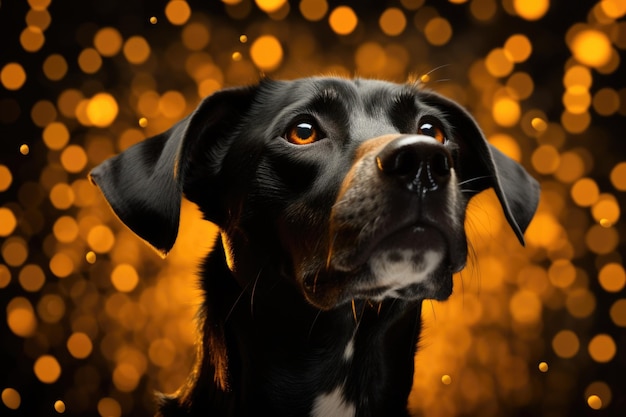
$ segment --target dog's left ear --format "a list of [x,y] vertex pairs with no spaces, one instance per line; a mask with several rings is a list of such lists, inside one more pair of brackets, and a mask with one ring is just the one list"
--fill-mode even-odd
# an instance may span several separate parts
[[[207,175],[217,176],[234,130],[253,101],[255,87],[241,87],[221,90],[204,99],[194,112],[165,132],[140,142],[97,166],[89,174],[90,180],[100,188],[109,204],[119,219],[136,234],[152,246],[163,256],[172,248],[178,233],[181,202],[189,171],[201,163]],[[213,191],[207,185],[204,192],[210,195]]]
[[472,196],[487,188],[494,188],[508,222],[523,246],[524,244],[524,233],[536,211],[539,199],[540,191],[539,184],[522,166],[488,143],[473,117],[464,109],[453,101],[433,92],[424,91],[420,97],[425,103],[442,110],[454,128],[454,135],[458,140],[463,156],[460,161],[461,180],[465,183],[462,187]]

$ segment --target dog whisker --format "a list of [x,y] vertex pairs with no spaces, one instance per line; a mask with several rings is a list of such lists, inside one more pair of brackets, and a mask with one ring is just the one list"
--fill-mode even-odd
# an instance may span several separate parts
[[254,297],[257,285],[261,274],[262,268],[260,268],[258,273],[254,281],[254,284],[252,288],[250,299],[250,310],[251,316],[253,315],[253,311]]
[[318,310],[318,311],[313,320],[311,324],[308,336],[309,341],[311,338],[314,326],[316,323],[322,312],[322,310]]
[[483,176],[481,176],[470,178],[466,180],[462,181],[458,183],[459,186],[464,185],[471,182],[480,180],[482,179],[491,178],[491,176],[487,175]]
[[239,302],[244,294],[246,293],[250,283],[248,283],[242,290],[237,298],[233,304],[227,315],[225,317],[224,322],[226,323],[230,317]]
[[358,325],[357,318],[356,308],[355,304],[355,300],[354,297],[351,301],[352,312],[353,314],[354,320],[356,325]]

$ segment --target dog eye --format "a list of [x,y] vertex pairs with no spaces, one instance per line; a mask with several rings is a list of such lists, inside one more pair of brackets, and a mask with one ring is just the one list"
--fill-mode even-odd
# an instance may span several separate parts
[[298,124],[291,127],[288,131],[286,135],[286,139],[290,142],[297,145],[305,145],[310,144],[318,140],[319,133],[315,126],[310,123],[303,122]]
[[439,142],[443,144],[447,143],[447,139],[442,129],[434,124],[432,123],[426,122],[420,124],[419,128],[417,133],[423,135],[432,137]]

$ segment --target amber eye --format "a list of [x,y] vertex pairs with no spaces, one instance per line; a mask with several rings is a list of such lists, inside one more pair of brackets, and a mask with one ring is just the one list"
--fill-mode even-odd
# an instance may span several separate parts
[[310,144],[318,140],[318,132],[314,125],[309,123],[303,122],[298,124],[291,127],[288,131],[286,135],[286,139],[290,142],[297,145],[303,145]]
[[442,129],[434,124],[433,123],[425,122],[426,123],[421,123],[418,129],[418,134],[432,137],[440,143],[445,144],[447,140]]

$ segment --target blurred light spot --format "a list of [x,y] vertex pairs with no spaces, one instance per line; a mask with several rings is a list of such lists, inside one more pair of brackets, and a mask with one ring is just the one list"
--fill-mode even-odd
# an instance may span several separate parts
[[111,274],[111,281],[117,290],[123,292],[129,292],[133,291],[139,282],[139,278],[136,270],[132,265],[123,263],[116,266],[113,270]]
[[538,173],[545,174],[551,174],[555,172],[558,168],[560,163],[560,156],[557,149],[551,145],[541,145],[535,149],[531,157],[531,161],[533,166]]
[[39,301],[37,305],[37,311],[38,315],[44,322],[51,323],[56,323],[60,321],[63,317],[66,310],[65,303],[59,295],[55,294],[45,294]]
[[358,23],[358,19],[353,9],[347,6],[339,6],[332,11],[329,17],[329,23],[332,30],[336,33],[340,35],[348,35],[354,31]]
[[548,372],[549,368],[548,364],[545,362],[540,362],[538,366],[538,368],[542,373]]
[[615,250],[619,242],[619,234],[612,228],[607,228],[600,225],[593,225],[587,232],[585,238],[585,242],[588,248],[593,252],[597,254],[608,254]]
[[10,284],[11,280],[11,273],[6,265],[2,264],[0,264],[0,289],[5,288]]
[[601,67],[607,64],[611,58],[612,50],[610,41],[606,34],[598,30],[592,29],[585,29],[574,35],[570,47],[576,60],[582,64],[596,68]]
[[44,127],[53,122],[57,117],[57,112],[55,107],[50,101],[44,100],[40,100],[32,107],[31,112],[31,118],[36,125],[40,127]]
[[53,226],[53,232],[56,239],[60,242],[66,243],[70,243],[74,241],[78,236],[79,228],[78,230],[78,225],[74,218],[69,216],[60,216],[55,222]]
[[58,96],[57,103],[60,113],[69,118],[75,118],[78,105],[84,98],[84,97],[81,91],[74,89],[66,89]]
[[75,198],[74,193],[70,186],[65,183],[58,183],[51,189],[49,197],[51,202],[55,208],[62,210],[68,209],[73,203]]
[[56,358],[48,354],[40,356],[35,362],[34,365],[34,372],[37,377],[41,382],[51,384],[57,381],[61,374],[61,368]]
[[86,109],[86,114],[92,125],[99,127],[108,127],[114,121],[118,114],[118,105],[114,97],[107,93],[98,93],[91,98],[88,103]]
[[18,391],[12,388],[6,388],[2,390],[1,397],[3,404],[8,408],[12,410],[16,410],[20,407],[21,401],[21,397]]
[[129,363],[123,362],[118,364],[113,371],[113,383],[117,389],[123,392],[132,392],[137,386],[139,382],[141,375],[133,365]]
[[541,318],[542,304],[538,296],[533,292],[526,290],[520,290],[513,295],[509,303],[509,309],[514,320],[520,323],[527,324],[538,322]]
[[551,265],[548,270],[548,276],[552,285],[558,288],[566,288],[573,284],[575,280],[576,276],[576,270],[572,263],[568,260],[564,259],[560,259],[554,261]]
[[594,294],[585,288],[577,288],[568,292],[565,303],[567,310],[571,316],[578,318],[585,318],[590,316],[594,312],[596,305],[596,300]]
[[446,44],[451,39],[453,32],[452,27],[447,19],[440,17],[435,17],[429,20],[424,29],[424,34],[428,42],[433,45],[437,46],[441,46]]
[[526,61],[530,56],[532,52],[532,45],[529,39],[525,35],[521,34],[515,34],[508,38],[504,45],[504,50],[506,54],[512,61],[516,63],[520,63]]
[[531,124],[534,129],[540,132],[542,132],[546,130],[548,126],[546,122],[546,121],[541,118],[537,117],[536,117],[531,120]]
[[40,290],[43,286],[45,282],[45,275],[43,271],[39,265],[33,264],[26,264],[21,270],[18,277],[20,284],[24,290],[31,292],[36,292]]
[[522,100],[530,97],[533,92],[534,88],[534,83],[532,78],[527,73],[523,72],[516,72],[509,77],[506,84],[507,88],[513,91],[514,97],[519,100]]
[[492,115],[496,123],[505,127],[512,127],[519,121],[521,114],[521,110],[518,102],[510,98],[502,97],[503,98],[496,99],[493,105],[492,111]]
[[521,151],[520,147],[518,143],[514,138],[509,135],[501,133],[492,135],[488,139],[489,143],[494,146],[499,150],[512,159],[516,161],[521,161]]
[[579,339],[575,333],[569,330],[562,330],[557,333],[552,340],[552,347],[554,351],[559,357],[566,358],[571,358],[577,354],[579,349],[580,345]]
[[23,264],[27,258],[28,254],[28,247],[26,243],[22,238],[18,237],[13,237],[4,241],[1,248],[1,252],[3,257],[6,264],[10,266],[19,266]]
[[87,357],[91,354],[93,347],[91,340],[85,333],[79,332],[75,332],[67,339],[67,348],[71,355],[75,358],[79,359],[83,359]]
[[0,207],[0,236],[6,237],[12,234],[15,229],[17,225],[17,220],[13,212],[8,208],[4,207]]
[[67,128],[64,123],[58,122],[52,122],[45,127],[43,131],[42,135],[44,142],[49,149],[59,150],[66,146],[69,141],[69,132]]
[[443,383],[445,385],[450,385],[452,382],[452,378],[450,377],[451,376],[446,374],[441,377],[442,384]]
[[177,25],[182,25],[187,22],[191,15],[191,10],[189,6],[186,1],[178,0],[173,0],[168,2],[165,8],[165,14],[167,18],[172,24]]
[[241,53],[239,52],[233,52],[232,57],[233,61],[237,61],[235,62],[241,61],[243,57]]
[[626,14],[626,3],[621,0],[602,0],[597,4],[599,4],[603,12],[609,17],[613,19],[618,19]]
[[490,74],[496,77],[503,77],[508,75],[512,72],[514,65],[505,50],[501,48],[495,48],[488,54],[485,60],[485,65]]
[[60,157],[61,163],[64,168],[67,172],[74,173],[78,173],[82,171],[86,166],[88,161],[85,151],[81,146],[77,145],[70,145],[63,150]]
[[602,401],[599,396],[595,395],[589,395],[587,399],[587,403],[589,407],[595,410],[599,410],[603,407]]
[[597,362],[604,363],[611,361],[614,357],[616,353],[617,349],[615,342],[611,336],[607,334],[599,334],[593,337],[589,343],[588,348],[589,353],[593,360]]
[[124,44],[123,49],[123,53],[126,59],[131,63],[137,65],[144,63],[149,57],[151,52],[150,46],[144,38],[140,36],[131,36]]
[[39,51],[45,42],[45,38],[43,32],[39,27],[33,26],[28,26],[21,32],[20,37],[20,43],[25,51],[30,52],[35,52]]
[[591,118],[588,112],[580,113],[574,113],[567,111],[562,113],[561,119],[561,123],[566,130],[571,133],[579,134],[585,131],[589,126],[591,122]]
[[66,407],[65,403],[61,400],[57,400],[54,404],[54,408],[56,412],[61,414],[65,412],[66,411]]
[[149,20],[150,23],[154,25],[154,24],[158,23],[158,21],[157,17],[153,16],[151,16]]
[[142,141],[145,137],[141,130],[134,128],[129,128],[122,133],[119,138],[118,147],[121,151],[127,149],[131,146]]
[[[610,179],[612,184],[617,190],[622,191],[626,191],[626,162],[621,162],[616,164],[611,171],[610,175]],[[0,173],[0,185],[2,180],[2,176]],[[0,186],[0,192],[3,188]]]
[[28,3],[33,10],[42,11],[46,9],[50,5],[51,1],[52,0],[28,0]]
[[191,23],[185,26],[183,30],[181,35],[183,43],[187,49],[194,51],[202,50],[207,46],[210,40],[210,34],[208,28],[204,24],[195,22],[197,23]]
[[284,6],[286,2],[286,0],[255,0],[256,5],[262,10],[267,13],[272,13],[277,12],[280,8]]
[[22,144],[19,149],[19,151],[21,154],[26,156],[27,155],[30,153],[30,149],[28,145],[26,144]]
[[273,71],[279,67],[283,58],[283,50],[279,41],[273,35],[263,35],[255,40],[251,46],[250,51],[250,55],[253,61],[258,68],[264,71]]
[[492,19],[496,14],[498,10],[498,6],[495,0],[472,0],[470,4],[470,11],[473,17],[480,21],[488,21]]
[[0,164],[0,192],[4,192],[5,191],[10,187],[12,183],[13,177],[10,170],[4,165]]
[[152,341],[150,345],[148,355],[151,361],[156,365],[164,368],[170,366],[173,362],[175,358],[176,350],[176,346],[168,339],[164,338],[160,338]]
[[68,68],[67,62],[63,56],[58,54],[53,54],[48,57],[44,62],[43,67],[43,71],[47,78],[53,81],[57,81],[60,80],[66,75]]
[[618,92],[611,88],[603,88],[598,90],[594,96],[593,95],[592,104],[594,109],[599,115],[606,116],[610,116],[614,114],[619,110],[620,104],[620,98]]
[[7,304],[6,311],[6,317],[8,326],[15,335],[26,338],[34,335],[37,327],[37,321],[32,304],[25,297],[15,297]]
[[567,69],[563,81],[566,88],[577,86],[583,87],[587,89],[591,88],[592,82],[592,78],[591,73],[589,69],[583,66],[579,65],[574,65]]
[[147,118],[143,117],[141,117],[138,122],[138,125],[143,128],[147,127],[148,126],[148,122]]
[[9,90],[19,90],[24,84],[26,80],[26,73],[23,67],[18,63],[12,62],[5,65],[0,72],[0,80],[5,88]]
[[105,57],[112,57],[119,53],[122,47],[123,40],[119,31],[112,27],[106,27],[97,31],[94,37],[93,43],[95,48],[99,54]]
[[590,178],[582,178],[575,182],[571,189],[571,196],[576,204],[582,207],[588,207],[594,205],[598,201],[600,193],[599,188],[595,181]]
[[599,199],[593,206],[591,211],[595,220],[604,226],[616,224],[620,217],[620,207],[616,198],[611,194],[605,194],[600,195]]
[[310,21],[318,21],[324,18],[324,17],[328,11],[328,4],[326,0],[301,0],[299,6],[300,12],[304,18]]
[[100,417],[121,417],[122,411],[119,402],[114,399],[109,397],[106,397],[99,400],[97,406],[98,412],[100,415]]
[[74,269],[74,265],[72,259],[65,253],[60,252],[53,255],[50,260],[49,265],[50,270],[56,277],[61,278],[65,278],[71,274]]
[[27,26],[37,27],[44,32],[49,26],[51,22],[51,18],[50,13],[46,10],[38,10],[32,9],[27,12],[26,17],[26,22]]
[[384,69],[387,63],[387,58],[384,50],[377,42],[365,42],[358,47],[355,54],[355,63],[359,74],[366,75],[374,75],[379,74],[384,71]]
[[416,10],[425,4],[425,0],[400,0],[400,2],[405,9],[410,10]]
[[186,106],[186,102],[184,97],[181,93],[177,91],[172,90],[164,93],[159,99],[158,106],[159,110],[165,117],[177,119],[183,116]]
[[611,306],[610,313],[611,318],[614,324],[621,327],[626,327],[626,299],[619,299]]
[[513,0],[513,6],[516,13],[522,18],[527,20],[532,21],[540,19],[545,15],[549,8],[550,4],[549,0]]
[[576,86],[568,87],[563,96],[562,101],[566,108],[570,113],[577,114],[581,114],[587,111],[591,103],[591,96],[587,88],[578,85]]
[[94,74],[101,68],[102,64],[102,59],[100,55],[96,49],[90,48],[86,48],[81,51],[78,57],[78,63],[80,68],[84,73],[89,74]]
[[95,225],[89,232],[87,238],[87,242],[93,251],[97,253],[106,253],[110,251],[113,246],[115,242],[115,237],[113,233],[110,228],[104,225]]
[[398,8],[394,7],[390,7],[383,12],[380,16],[379,21],[379,25],[381,29],[386,35],[391,36],[398,36],[405,30],[407,22],[404,13]]
[[579,179],[585,173],[585,165],[581,156],[575,152],[564,152],[560,157],[559,165],[555,173],[555,177],[562,183],[569,184]]
[[248,39],[247,35],[243,34],[241,35],[240,35],[239,39],[240,43],[247,43]]

